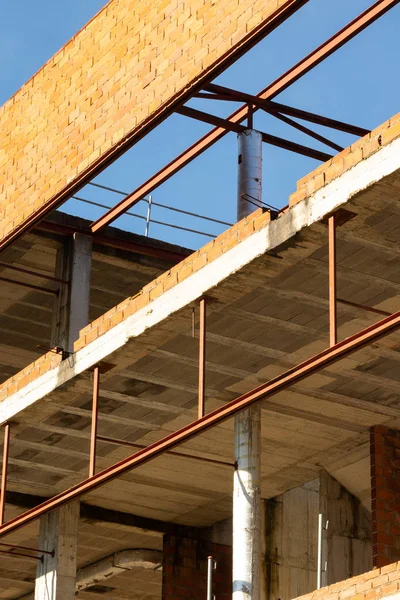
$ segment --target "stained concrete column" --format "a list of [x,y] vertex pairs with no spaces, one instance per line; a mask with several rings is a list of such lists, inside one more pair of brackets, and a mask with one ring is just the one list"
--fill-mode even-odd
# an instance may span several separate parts
[[57,256],[56,272],[57,276],[70,282],[69,286],[61,284],[59,296],[57,298],[53,318],[51,346],[58,346],[69,352],[73,352],[73,344],[79,337],[79,331],[88,324],[89,320],[90,281],[92,250],[92,238],[79,233],[75,233],[59,252]]
[[38,561],[35,586],[35,600],[75,600],[77,547],[80,505],[79,500],[73,500],[67,504],[41,517],[38,547],[43,550],[53,552],[54,556],[47,554],[43,556],[43,561]]

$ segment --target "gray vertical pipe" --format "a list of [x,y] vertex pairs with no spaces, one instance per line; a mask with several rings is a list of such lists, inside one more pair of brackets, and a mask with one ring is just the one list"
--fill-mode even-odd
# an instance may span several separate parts
[[[261,548],[261,493],[260,488],[261,434],[261,406],[257,404],[235,416],[234,432],[235,448],[235,463],[233,501],[233,600],[260,600]],[[257,210],[255,204],[261,205],[262,142],[260,133],[251,130],[247,130],[238,135],[239,147],[238,190],[238,220]],[[252,199],[249,203],[246,197]]]

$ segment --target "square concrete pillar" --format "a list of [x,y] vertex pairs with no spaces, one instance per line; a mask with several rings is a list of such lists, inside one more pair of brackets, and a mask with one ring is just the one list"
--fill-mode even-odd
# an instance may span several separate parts
[[54,552],[54,556],[48,555],[43,555],[43,560],[38,562],[35,585],[35,600],[74,600],[76,587],[76,571],[77,549],[80,504],[79,500],[73,500],[67,504],[41,517],[38,547],[43,550]]

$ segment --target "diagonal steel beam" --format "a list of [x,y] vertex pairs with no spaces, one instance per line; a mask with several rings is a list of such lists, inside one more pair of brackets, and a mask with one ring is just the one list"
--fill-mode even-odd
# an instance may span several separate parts
[[[306,156],[319,160],[324,162],[332,158],[332,155],[311,148],[273,135],[261,132],[263,142],[278,147]],[[239,133],[244,131],[248,128],[238,123],[232,123],[231,121],[188,107],[184,106],[175,111],[179,114],[222,127],[226,128],[229,131],[233,131]]]
[[327,349],[302,363],[230,402],[188,425],[96,474],[92,477],[83,481],[32,509],[31,509],[0,526],[0,536],[8,534],[33,521],[37,518],[58,507],[93,490],[130,471],[145,464],[230,418],[257,402],[270,397],[280,392],[337,361],[400,328],[400,311],[388,317]]
[[[259,99],[272,99],[282,92],[299,79],[348,42],[398,3],[400,0],[378,0],[377,2],[307,56],[258,94]],[[227,134],[226,129],[217,126],[196,142],[121,201],[91,225],[92,232],[96,232],[108,225],[148,194],[176,173]],[[248,117],[248,108],[247,104],[234,111],[228,118],[232,123],[240,123]]]

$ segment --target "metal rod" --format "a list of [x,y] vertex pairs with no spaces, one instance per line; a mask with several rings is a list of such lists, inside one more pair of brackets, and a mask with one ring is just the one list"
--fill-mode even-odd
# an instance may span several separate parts
[[330,147],[340,153],[344,148],[336,143],[308,128],[298,123],[292,119],[277,112],[272,114],[276,118],[311,137],[324,144]]
[[13,552],[8,551],[0,550],[0,554],[6,555],[9,557],[20,557],[29,558],[35,560],[43,560],[43,557],[41,556],[34,556],[27,554],[23,553]]
[[58,278],[37,272],[32,270],[1,262],[0,261],[0,266],[13,270],[24,273],[44,279],[64,284],[69,286],[69,281]]
[[146,237],[148,237],[149,231],[150,218],[151,214],[152,199],[152,195],[150,195],[148,199],[148,208],[146,217],[145,236]]
[[323,524],[323,517],[322,513],[319,513],[318,518],[318,538],[317,561],[317,589],[321,589],[322,585],[322,546]]
[[10,424],[6,423],[4,426],[3,457],[2,462],[1,487],[0,492],[0,526],[3,525],[4,521],[6,498],[7,481],[8,467],[9,449],[10,443]]
[[335,214],[329,217],[328,225],[329,231],[329,318],[330,340],[330,346],[334,346],[337,342],[337,286],[336,263],[336,229]]
[[34,285],[7,278],[1,276],[0,279],[2,281],[31,289],[37,290],[46,293],[53,295],[58,295],[58,290],[53,290],[39,286]]
[[[261,99],[272,99],[285,90],[291,85],[352,39],[359,33],[397,4],[400,0],[379,0],[375,4],[362,13],[347,25],[282,75],[257,95]],[[95,232],[108,225],[145,196],[171,177],[185,166],[226,135],[227,129],[217,126],[165,166],[149,179],[124,198],[115,206],[91,225],[91,230]],[[232,123],[239,123],[247,118],[248,108],[247,103],[231,114],[228,118]]]
[[51,498],[0,526],[0,536],[8,534],[35,520],[48,512],[65,504],[109,482],[123,474],[141,466],[223,422],[256,403],[280,392],[358,350],[400,328],[400,311],[399,311],[329,348],[267,382],[211,412],[203,417],[170,434],[141,450],[96,474],[91,478],[85,480]]
[[2,546],[19,549],[30,551],[38,553],[47,554],[53,556],[54,556],[54,551],[47,551],[24,546],[6,543],[2,542],[1,544],[0,542],[0,546]]
[[[229,462],[220,460],[207,458],[189,454],[173,451],[167,451],[166,454],[167,454],[187,459],[191,459],[212,464],[224,466],[235,467],[234,463]],[[146,446],[125,440],[118,439],[105,436],[97,436],[97,440],[117,445],[119,445],[141,449],[146,448]]]
[[207,600],[213,600],[212,587],[212,580],[214,561],[212,556],[208,556],[207,561]]
[[98,416],[99,388],[99,381],[100,377],[99,370],[99,365],[96,365],[93,370],[93,389],[92,412],[91,432],[90,447],[89,477],[93,477],[95,475],[96,461],[96,448],[97,438]]
[[199,340],[199,370],[198,393],[198,417],[199,419],[203,417],[205,413],[205,371],[206,349],[206,298],[200,298],[200,317]]
[[376,314],[378,314],[384,316],[388,316],[392,314],[387,311],[364,305],[356,303],[339,298],[337,298],[336,301],[341,304],[346,305]]
[[[301,144],[296,143],[286,139],[263,132],[261,132],[263,142],[286,150],[324,162],[334,157],[329,154]],[[234,123],[228,119],[224,119],[208,113],[185,106],[176,109],[176,113],[191,118],[218,126],[237,133],[241,133],[249,129],[239,123]]]

